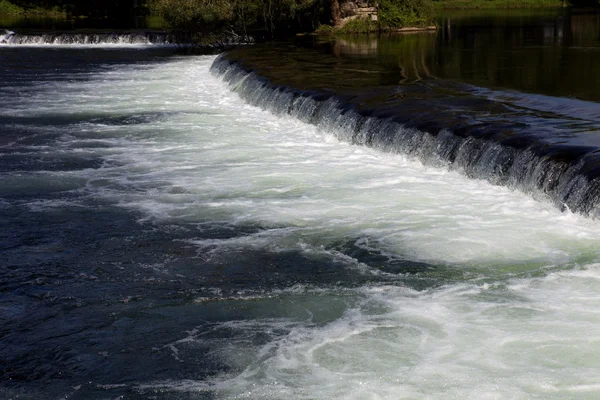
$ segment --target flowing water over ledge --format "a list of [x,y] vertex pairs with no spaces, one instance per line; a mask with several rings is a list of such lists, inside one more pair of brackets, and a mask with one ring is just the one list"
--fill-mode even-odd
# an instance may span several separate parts
[[[0,111],[0,398],[149,399],[400,399],[588,399],[600,396],[597,373],[600,359],[600,228],[598,222],[508,187],[469,177],[445,164],[341,141],[339,125],[307,123],[284,108],[263,110],[246,101],[272,93],[258,85],[255,98],[248,91],[251,76],[229,87],[231,79],[245,73],[214,57],[173,57],[163,48],[43,46],[1,47],[0,95],[5,101]],[[545,107],[552,98],[509,92],[510,96]],[[331,96],[311,90],[302,107]],[[529,112],[535,122],[544,115],[521,107],[514,111],[515,118]],[[335,89],[342,100],[352,101],[352,90]],[[488,113],[499,116],[509,106],[498,103]],[[449,102],[433,99],[434,108],[443,110]],[[480,93],[472,103],[477,113],[482,101]],[[593,119],[581,115],[576,120],[594,124]]]
[[153,31],[143,32],[121,32],[91,33],[63,32],[17,33],[6,29],[0,36],[0,45],[11,46],[19,46],[27,45],[32,46],[49,45],[53,46],[60,45],[67,46],[71,45],[88,46],[93,45],[97,46],[116,45],[120,46],[125,45],[170,45],[176,43],[172,35],[164,32]]
[[[310,46],[270,45],[236,49],[219,58],[213,66],[213,71],[227,81],[232,89],[249,102],[280,115],[290,115],[334,133],[340,139],[353,144],[364,145],[388,152],[407,154],[431,165],[447,166],[474,178],[483,178],[493,183],[519,189],[540,199],[547,198],[559,207],[596,217],[600,199],[600,102],[482,88],[465,82],[430,76],[420,76],[418,70],[431,71],[422,53],[428,50],[428,42],[434,35],[426,33],[409,36],[337,39],[328,47],[315,49]],[[398,66],[390,65],[389,58],[393,53]],[[597,74],[587,77],[592,84],[598,80]],[[412,78],[404,65],[413,65]],[[389,54],[386,45],[396,50]],[[600,66],[600,56],[593,61]]]

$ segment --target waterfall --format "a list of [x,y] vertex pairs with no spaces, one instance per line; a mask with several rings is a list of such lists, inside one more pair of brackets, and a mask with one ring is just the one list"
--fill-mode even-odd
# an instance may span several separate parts
[[543,135],[535,135],[519,124],[494,125],[490,123],[466,124],[446,127],[431,120],[430,116],[421,120],[415,115],[408,120],[385,111],[363,110],[335,95],[309,91],[303,91],[285,86],[271,84],[267,79],[220,55],[214,62],[211,68],[212,73],[219,76],[248,103],[279,115],[290,115],[332,133],[340,140],[354,144],[372,147],[385,152],[400,153],[420,159],[423,163],[453,169],[475,179],[484,179],[496,185],[503,185],[528,193],[538,199],[551,201],[559,208],[595,217],[599,214],[600,186],[600,158],[598,149],[590,146],[567,145],[544,140]]
[[14,35],[15,33],[11,31],[7,30],[5,30],[5,33],[0,35],[0,44],[5,44],[9,43],[9,42]]
[[7,31],[3,36],[0,36],[0,43],[12,45],[166,45],[174,43],[172,35],[161,32],[110,33],[54,33],[32,34],[21,34]]

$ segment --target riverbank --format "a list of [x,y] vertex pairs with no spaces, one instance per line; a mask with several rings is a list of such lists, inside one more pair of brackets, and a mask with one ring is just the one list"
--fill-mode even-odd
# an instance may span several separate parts
[[[349,398],[471,398],[542,399],[600,398],[597,375],[600,323],[597,302],[600,285],[600,211],[587,218],[574,212],[586,207],[600,210],[600,140],[600,80],[600,20],[597,13],[539,9],[449,11],[440,16],[438,34],[350,35],[332,40],[276,41],[233,49],[248,69],[220,64],[227,56],[178,57],[165,46],[55,44],[0,46],[0,158],[0,303],[1,335],[0,399],[134,399],[157,398],[345,400]],[[550,202],[561,192],[568,196],[564,205]],[[576,174],[584,169],[591,179]]]
[[[322,25],[315,31],[309,35],[321,36],[344,35],[352,35],[386,33],[408,33],[421,32],[434,31],[438,28],[436,25],[416,26],[411,26],[396,28],[386,27],[382,27],[374,23],[363,23],[359,24],[351,24],[338,28],[327,25]],[[296,36],[304,36],[307,34],[299,34]]]
[[14,4],[7,0],[0,0],[0,15],[9,16],[37,17],[56,18],[67,18],[66,12],[58,7],[48,8],[39,7],[28,8],[24,8],[15,4]]
[[497,9],[540,8],[556,8],[565,7],[569,4],[567,1],[559,0],[439,0],[433,2],[434,6],[436,10],[458,9]]

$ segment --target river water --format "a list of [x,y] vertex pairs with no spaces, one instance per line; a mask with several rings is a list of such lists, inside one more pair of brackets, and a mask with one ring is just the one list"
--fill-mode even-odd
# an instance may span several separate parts
[[[354,144],[344,136],[344,127],[279,109],[266,86],[251,86],[258,75],[248,75],[214,56],[174,57],[168,47],[112,43],[103,45],[5,45],[0,47],[0,288],[0,393],[4,398],[147,399],[531,399],[590,399],[600,396],[600,226],[594,216],[573,212],[535,190],[476,175],[414,154]],[[584,87],[571,93],[473,81],[450,74],[440,78],[454,94],[468,84],[467,99],[494,101],[485,91],[503,92],[503,107],[489,111],[502,114],[507,102],[534,102],[537,106],[510,115],[537,123],[552,117],[555,101],[575,111],[576,143],[586,131],[593,147],[598,105]],[[341,84],[320,89],[346,96],[365,85]],[[307,78],[305,90],[319,100],[316,84]],[[442,111],[449,104],[446,100],[435,103]],[[553,118],[563,125],[564,115]]]

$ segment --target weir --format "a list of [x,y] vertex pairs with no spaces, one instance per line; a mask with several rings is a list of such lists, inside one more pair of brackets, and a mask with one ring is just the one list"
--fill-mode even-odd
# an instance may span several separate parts
[[7,31],[0,36],[0,44],[11,45],[167,45],[175,43],[172,35],[164,32],[136,32],[114,33],[40,33],[24,34]]
[[211,67],[212,73],[219,76],[248,103],[279,115],[289,115],[333,134],[340,140],[357,145],[367,146],[386,152],[399,153],[420,159],[423,163],[455,170],[475,179],[484,179],[496,185],[502,185],[525,192],[538,199],[553,202],[558,208],[597,218],[600,212],[600,146],[593,140],[562,127],[579,123],[580,129],[593,129],[581,122],[566,122],[556,116],[538,116],[511,106],[488,99],[451,96],[446,98],[412,87],[400,93],[394,88],[374,88],[367,93],[359,94],[326,89],[318,90],[293,87],[280,82],[275,83],[248,66],[243,58],[226,54],[218,57]]
[[7,30],[5,30],[3,34],[0,34],[0,44],[7,44],[11,38],[13,35],[14,37],[14,32]]

